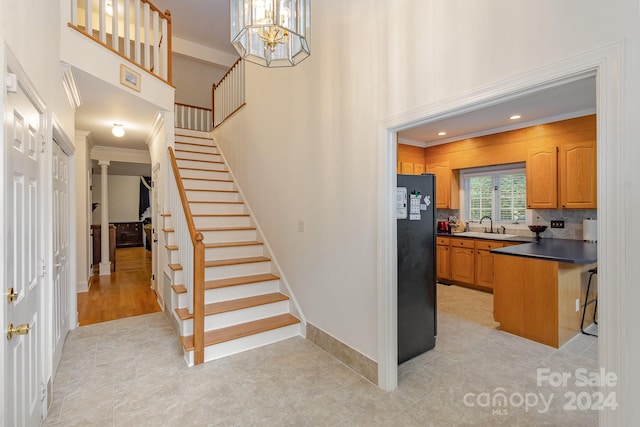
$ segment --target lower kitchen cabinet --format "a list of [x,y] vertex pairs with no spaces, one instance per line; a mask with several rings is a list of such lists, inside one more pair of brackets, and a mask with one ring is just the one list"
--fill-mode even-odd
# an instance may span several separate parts
[[501,242],[476,240],[475,245],[476,249],[475,258],[475,285],[487,288],[493,289],[494,279],[494,255],[490,253],[490,250],[505,246]]
[[450,247],[451,267],[451,279],[456,282],[473,285],[475,273],[474,240],[470,239],[460,239],[452,238]]
[[438,237],[436,241],[436,272],[437,280],[442,281],[449,281],[451,278],[450,249],[450,239],[446,237]]

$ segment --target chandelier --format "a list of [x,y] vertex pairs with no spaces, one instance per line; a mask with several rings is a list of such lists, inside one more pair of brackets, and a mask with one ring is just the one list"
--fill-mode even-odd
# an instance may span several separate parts
[[275,67],[294,66],[310,55],[308,43],[310,20],[310,0],[231,0],[231,42],[242,58],[266,67]]

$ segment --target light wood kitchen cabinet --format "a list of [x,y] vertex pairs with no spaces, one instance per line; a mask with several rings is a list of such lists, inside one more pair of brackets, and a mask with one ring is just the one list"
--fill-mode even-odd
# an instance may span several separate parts
[[414,164],[409,162],[401,162],[401,174],[414,174]]
[[494,255],[489,252],[493,249],[499,248],[505,245],[501,242],[492,241],[486,240],[475,240],[475,285],[487,288],[493,289],[494,279]]
[[531,209],[553,209],[558,207],[558,198],[557,193],[558,185],[557,181],[558,171],[558,158],[556,146],[530,148],[527,153],[526,168],[526,181],[527,207]]
[[415,175],[420,175],[424,173],[425,171],[425,165],[421,163],[414,163],[413,166],[413,171]]
[[426,172],[436,175],[436,208],[458,209],[459,205],[458,171],[452,171],[450,167],[450,163],[448,162],[431,163],[426,165]]
[[437,237],[436,242],[436,272],[437,280],[448,281],[451,279],[450,245],[450,239],[446,237]]
[[474,240],[470,239],[460,239],[452,238],[450,242],[450,254],[451,260],[450,264],[451,272],[451,279],[457,282],[474,285],[475,267],[475,257]]
[[561,208],[586,209],[593,209],[597,208],[597,172],[596,145],[594,141],[577,143],[566,144],[559,146],[559,203]]

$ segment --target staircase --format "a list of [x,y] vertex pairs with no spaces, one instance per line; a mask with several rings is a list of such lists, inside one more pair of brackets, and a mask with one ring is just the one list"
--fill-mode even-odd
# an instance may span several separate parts
[[[302,334],[300,320],[291,314],[289,297],[280,292],[281,284],[273,264],[222,158],[208,133],[178,129],[175,138],[175,158],[196,231],[204,235],[204,361],[212,360]],[[188,365],[194,364],[194,313],[189,311],[188,290],[183,283],[182,248],[175,243],[174,216],[167,212],[163,217],[168,264],[166,270],[172,282],[172,311]]]

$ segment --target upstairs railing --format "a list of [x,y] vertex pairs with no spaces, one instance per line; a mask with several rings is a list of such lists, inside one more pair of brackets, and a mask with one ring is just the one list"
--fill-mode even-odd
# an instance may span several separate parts
[[70,26],[105,47],[138,66],[148,71],[168,83],[172,83],[171,48],[171,16],[168,10],[163,12],[147,0],[71,0],[71,19]]
[[194,222],[183,185],[181,180],[177,163],[173,149],[169,146],[168,151],[173,172],[174,180],[169,179],[169,207],[171,211],[171,217],[176,240],[181,259],[183,285],[187,290],[188,307],[189,313],[193,314],[193,330],[194,364],[204,363],[204,274],[205,248],[202,234],[196,231]]
[[175,127],[178,128],[189,129],[199,131],[211,131],[212,127],[212,111],[211,109],[180,103],[175,103],[174,117]]
[[213,126],[214,128],[222,123],[242,107],[246,104],[245,99],[245,61],[238,59],[235,64],[231,67],[219,83],[213,85],[212,90]]

